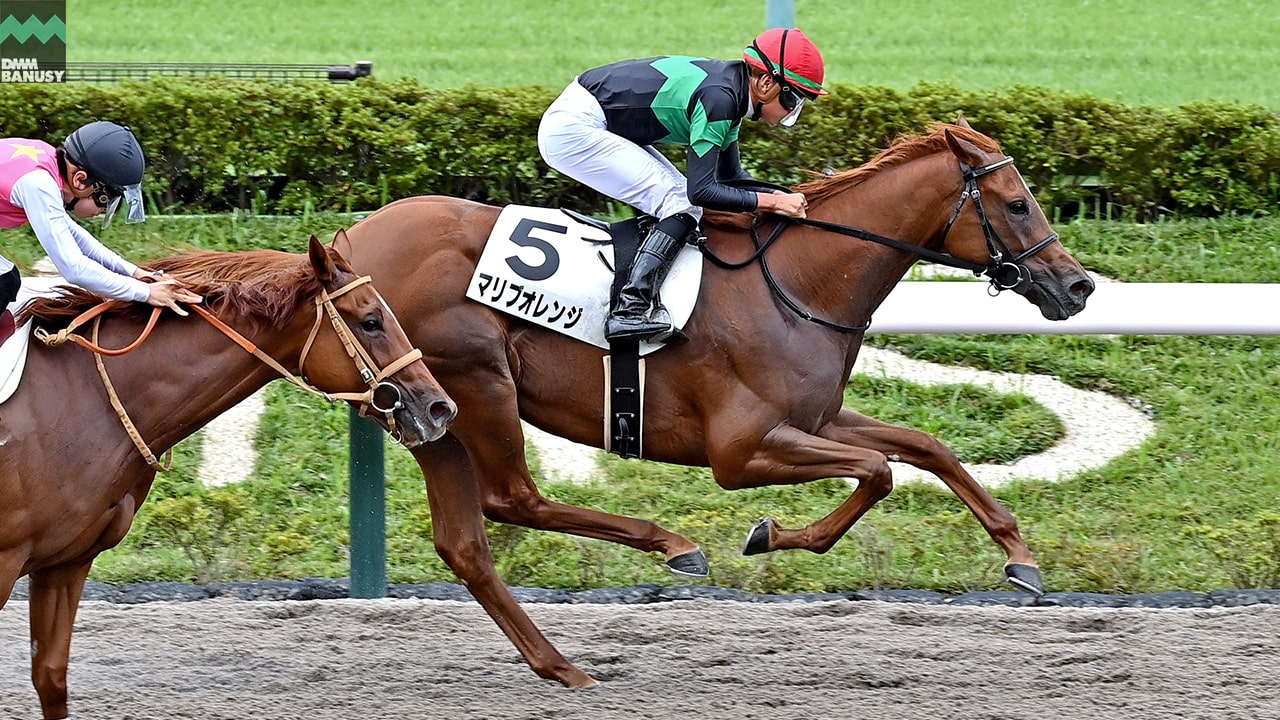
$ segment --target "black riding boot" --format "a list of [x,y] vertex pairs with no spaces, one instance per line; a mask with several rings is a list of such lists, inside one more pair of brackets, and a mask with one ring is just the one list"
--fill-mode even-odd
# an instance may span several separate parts
[[607,340],[637,339],[642,340],[668,333],[671,329],[670,323],[653,319],[651,312],[657,304],[658,291],[686,237],[697,226],[697,219],[686,213],[678,213],[657,223],[641,244],[626,283],[619,292],[616,302],[606,323],[605,332]]
[[15,300],[21,286],[21,280],[18,268],[15,266],[8,271],[0,275],[0,311],[2,311],[11,303]]

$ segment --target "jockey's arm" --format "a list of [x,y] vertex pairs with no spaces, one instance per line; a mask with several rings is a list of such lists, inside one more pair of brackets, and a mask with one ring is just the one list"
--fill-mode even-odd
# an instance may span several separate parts
[[[756,210],[800,218],[806,217],[807,204],[803,195],[798,193],[768,192],[755,192],[726,185],[722,179],[755,179],[741,169],[736,140],[724,151],[712,147],[701,156],[690,150],[688,162],[688,195],[692,203],[705,208],[735,212],[752,212]],[[728,177],[716,173],[725,162],[731,162],[738,167],[740,174]],[[721,160],[724,153],[732,153],[731,157]]]
[[723,150],[713,146],[703,149],[701,156],[692,146],[688,154],[687,167],[688,186],[687,191],[690,202],[699,207],[730,212],[752,212],[758,207],[757,193],[725,184],[725,180],[752,179],[741,167],[736,141]]
[[89,233],[69,218],[62,201],[61,192],[54,178],[45,172],[33,171],[15,181],[11,199],[14,205],[22,207],[38,240],[63,278],[69,282],[108,298],[146,302],[150,293],[146,284],[131,277],[137,268],[103,245]]

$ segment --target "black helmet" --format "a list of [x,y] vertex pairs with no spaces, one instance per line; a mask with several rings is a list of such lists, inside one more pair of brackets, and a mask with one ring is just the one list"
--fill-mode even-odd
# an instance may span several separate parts
[[83,126],[67,137],[64,146],[68,158],[87,172],[92,179],[120,189],[139,184],[142,180],[145,164],[143,152],[134,134],[126,127],[107,121],[96,121]]
[[103,228],[107,227],[122,199],[128,205],[126,222],[133,223],[145,221],[145,215],[140,185],[145,167],[145,160],[141,147],[133,133],[126,127],[107,121],[96,121],[83,126],[69,135],[63,145],[66,158],[84,170],[95,184],[94,202],[106,210],[103,219]]

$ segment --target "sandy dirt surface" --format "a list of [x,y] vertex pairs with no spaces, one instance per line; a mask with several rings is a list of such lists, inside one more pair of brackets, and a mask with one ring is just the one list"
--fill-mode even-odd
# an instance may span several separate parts
[[[526,605],[531,615],[562,652],[603,682],[591,690],[568,690],[534,675],[476,603],[424,600],[347,600],[268,602],[216,599],[202,602],[125,605],[91,602],[81,608],[69,676],[73,718],[230,720],[261,719],[447,718],[600,720],[690,718],[1007,720],[1212,718],[1219,720],[1280,718],[1280,605],[1201,609],[960,607],[876,602],[754,603],[696,600],[644,605]],[[14,601],[0,615],[0,719],[40,717],[28,676],[26,602]]]

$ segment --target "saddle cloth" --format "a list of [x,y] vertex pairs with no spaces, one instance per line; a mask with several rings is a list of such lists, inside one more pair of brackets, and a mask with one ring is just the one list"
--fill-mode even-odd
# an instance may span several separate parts
[[[0,403],[8,400],[17,389],[23,372],[31,330],[31,323],[27,323],[20,327],[16,328],[10,336],[0,341]],[[39,296],[50,294],[56,286],[68,284],[60,277],[24,277],[16,300],[7,308],[2,311],[12,323],[12,315],[27,301]]]
[[[609,232],[576,220],[558,209],[511,205],[503,209],[484,247],[466,295],[469,299],[600,348],[609,349],[604,333],[616,263]],[[702,259],[698,249],[686,245],[679,253],[661,289],[661,299],[678,329],[683,327],[692,313],[702,278]],[[661,343],[640,343],[641,356],[664,347]]]

